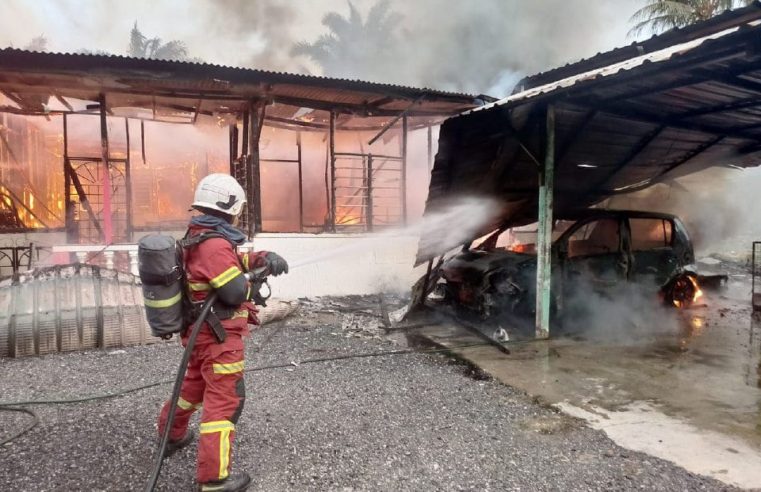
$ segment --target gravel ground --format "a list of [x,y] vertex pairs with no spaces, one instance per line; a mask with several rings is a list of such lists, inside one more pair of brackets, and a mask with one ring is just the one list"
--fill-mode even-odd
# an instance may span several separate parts
[[[492,381],[480,379],[471,370],[443,354],[391,355],[306,364],[306,359],[406,348],[404,339],[383,337],[374,303],[367,299],[342,299],[308,303],[289,320],[265,326],[254,334],[247,348],[247,368],[293,362],[298,366],[249,372],[246,376],[248,399],[239,426],[233,457],[234,469],[248,471],[254,479],[250,490],[632,490],[730,490],[719,482],[690,473],[670,463],[618,447],[604,435],[575,420],[537,404],[524,394]],[[162,385],[110,399],[66,405],[32,405],[42,421],[34,430],[0,448],[0,483],[8,490],[133,490],[142,488],[150,470],[156,443],[155,415],[172,386]],[[90,395],[171,378],[182,353],[177,343],[167,343],[108,352],[100,351],[19,359],[0,359],[0,397],[2,402]],[[166,460],[159,484],[159,490],[194,490],[195,449],[192,445]],[[31,419],[26,415],[0,411],[0,441]]]

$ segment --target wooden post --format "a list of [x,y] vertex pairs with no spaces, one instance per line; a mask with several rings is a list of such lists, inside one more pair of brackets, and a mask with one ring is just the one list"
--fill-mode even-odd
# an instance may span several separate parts
[[538,225],[537,250],[536,316],[536,338],[545,339],[549,337],[551,294],[551,260],[554,182],[555,148],[555,109],[550,103],[547,107],[546,118],[546,146],[544,168],[539,170]]
[[101,93],[99,98],[100,114],[101,146],[101,150],[103,166],[103,173],[101,185],[102,187],[102,202],[103,238],[104,244],[111,244],[113,239],[113,235],[111,211],[111,184],[110,175],[108,134],[106,112],[106,101],[105,94]]
[[367,231],[372,233],[373,229],[373,158],[372,154],[368,154],[367,159],[367,171],[366,189],[367,193],[366,198],[366,217]]
[[297,149],[298,171],[298,178],[299,200],[299,226],[298,231],[303,233],[304,219],[303,194],[303,181],[302,158],[302,148],[301,133],[300,130],[297,134]]
[[126,156],[125,167],[126,195],[126,242],[131,242],[132,240],[133,217],[132,206],[132,193],[131,170],[130,147],[130,134],[129,119],[125,117],[126,145],[127,149]]
[[140,127],[141,149],[141,153],[142,163],[145,167],[146,163],[146,158],[145,137],[145,133],[144,120],[140,120]]
[[78,242],[78,238],[74,238],[74,207],[71,198],[71,189],[72,183],[69,171],[71,167],[69,162],[68,151],[68,115],[64,112],[63,119],[63,131],[64,185],[65,226],[67,243]]
[[238,142],[238,133],[237,124],[230,124],[229,127],[229,171],[232,176],[235,176],[235,170],[234,163],[237,158]]
[[251,179],[247,180],[249,187],[247,191],[248,197],[249,216],[248,233],[249,237],[253,237],[254,233],[262,231],[261,179],[260,170],[260,165],[259,142],[264,119],[265,105],[263,101],[252,101],[249,113],[250,117],[248,141],[249,151],[248,149],[249,158],[248,167],[250,178]]
[[249,151],[248,147],[249,135],[249,117],[250,113],[248,110],[243,112],[242,119],[242,130],[241,155],[247,155]]
[[408,134],[408,120],[406,114],[402,119],[401,151],[402,156],[401,167],[401,183],[400,181],[401,195],[402,222],[405,227],[408,219],[407,206],[407,157],[408,149],[407,151],[408,144],[407,140]]
[[331,232],[336,233],[336,169],[335,150],[335,136],[336,116],[334,111],[330,111],[329,130],[329,156],[331,180],[330,203],[329,225]]

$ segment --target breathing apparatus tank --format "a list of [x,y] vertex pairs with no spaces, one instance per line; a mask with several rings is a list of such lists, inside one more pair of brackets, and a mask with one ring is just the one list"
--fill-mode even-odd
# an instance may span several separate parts
[[140,239],[138,243],[138,268],[142,286],[146,316],[153,335],[167,340],[175,333],[181,332],[186,326],[185,313],[185,275],[183,266],[181,245],[172,237],[160,234],[151,234]]

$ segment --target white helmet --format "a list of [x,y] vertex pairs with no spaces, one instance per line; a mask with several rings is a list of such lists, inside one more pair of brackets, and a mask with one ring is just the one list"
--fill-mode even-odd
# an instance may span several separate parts
[[215,173],[204,177],[199,183],[196,189],[193,202],[192,207],[202,207],[219,211],[232,216],[236,216],[240,214],[246,201],[246,197],[245,192],[236,179],[227,174]]

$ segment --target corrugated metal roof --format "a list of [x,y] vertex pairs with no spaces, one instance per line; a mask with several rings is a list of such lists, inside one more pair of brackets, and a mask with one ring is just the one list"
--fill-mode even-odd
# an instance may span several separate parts
[[[632,191],[713,165],[757,166],[761,161],[761,25],[754,23],[734,27],[591,70],[571,70],[567,77],[529,89],[446,121],[441,128],[438,152],[432,175],[426,213],[432,213],[461,196],[482,195],[498,198],[505,205],[499,220],[488,227],[523,225],[537,220],[537,162],[543,162],[545,143],[545,114],[549,103],[556,109],[556,149],[555,208],[560,214],[587,207],[613,195]],[[425,238],[421,240],[421,250],[442,252],[457,245],[427,244]]]
[[649,63],[659,63],[667,61],[674,57],[684,56],[704,44],[736,33],[741,27],[733,27],[725,30],[679,44],[667,47],[654,52],[634,57],[606,66],[578,73],[543,85],[530,88],[485,105],[473,109],[472,111],[486,110],[496,106],[515,106],[523,101],[535,98],[540,95],[547,94],[569,88],[584,82],[597,80],[623,72],[635,69]]
[[310,101],[319,105],[346,104],[344,109],[380,113],[398,112],[400,108],[417,101],[414,111],[420,113],[452,114],[474,107],[494,98],[430,89],[309,75],[278,72],[193,62],[146,59],[112,55],[31,52],[12,48],[0,49],[0,89],[12,92],[53,91],[65,97],[92,99],[100,92],[117,93],[140,93],[166,97],[245,100],[258,97],[265,97],[284,102],[291,100],[296,104]]

